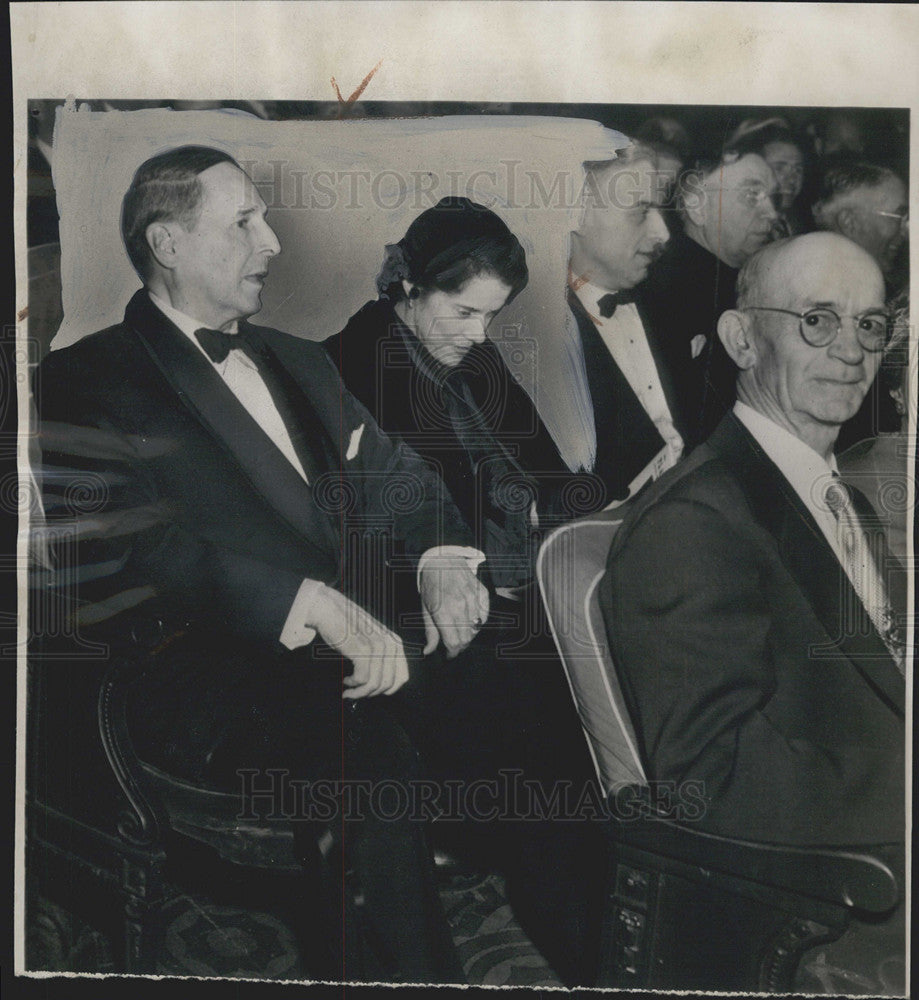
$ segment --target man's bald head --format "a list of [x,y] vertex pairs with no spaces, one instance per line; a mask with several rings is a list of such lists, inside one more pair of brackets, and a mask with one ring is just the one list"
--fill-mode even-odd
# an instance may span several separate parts
[[847,238],[832,233],[818,232],[770,244],[751,257],[741,271],[738,284],[738,308],[722,314],[717,330],[727,352],[739,369],[737,397],[826,456],[830,455],[841,425],[855,415],[876,373],[883,352],[873,349],[872,330],[884,322],[884,283],[879,267],[869,254]]
[[865,251],[852,241],[835,233],[817,232],[801,236],[780,240],[766,246],[751,257],[740,270],[737,283],[737,308],[741,310],[790,292],[789,281],[794,285],[801,279],[806,284],[812,283],[819,274],[827,277],[827,272],[835,273],[850,267],[876,274],[880,285],[880,293],[883,297],[883,278],[875,260]]

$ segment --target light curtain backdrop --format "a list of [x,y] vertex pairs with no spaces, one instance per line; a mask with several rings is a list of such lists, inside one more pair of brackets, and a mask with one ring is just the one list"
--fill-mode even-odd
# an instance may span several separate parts
[[64,320],[51,346],[56,350],[121,320],[126,302],[140,283],[125,254],[119,231],[120,202],[138,165],[157,152],[186,143],[213,145],[232,154],[258,183],[283,250],[271,266],[257,322],[317,341],[337,332],[364,302],[376,296],[374,281],[381,265],[385,245],[401,238],[411,221],[445,194],[461,194],[490,207],[502,217],[526,249],[530,278],[527,288],[495,322],[490,335],[532,396],[564,454],[570,454],[576,425],[564,332],[569,233],[578,220],[584,161],[611,158],[629,142],[622,134],[587,120],[531,117],[485,118],[468,116],[417,119],[272,122],[234,111],[92,111],[71,105],[58,110],[53,146],[53,177],[60,217]]

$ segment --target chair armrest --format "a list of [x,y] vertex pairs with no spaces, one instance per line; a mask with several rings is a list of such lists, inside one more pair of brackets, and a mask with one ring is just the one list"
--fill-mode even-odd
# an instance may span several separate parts
[[897,859],[902,849],[896,844],[873,845],[869,848],[816,848],[773,845],[735,839],[708,833],[661,818],[644,817],[614,823],[616,842],[696,866],[794,893],[872,913],[885,913],[896,905],[900,896]]
[[116,655],[100,685],[97,707],[99,733],[103,748],[112,770],[131,809],[123,815],[118,825],[118,832],[125,841],[136,846],[148,846],[159,842],[162,832],[169,827],[167,815],[150,782],[135,751],[127,726],[127,691],[133,679],[143,668],[146,661],[145,654],[139,652],[132,655]]

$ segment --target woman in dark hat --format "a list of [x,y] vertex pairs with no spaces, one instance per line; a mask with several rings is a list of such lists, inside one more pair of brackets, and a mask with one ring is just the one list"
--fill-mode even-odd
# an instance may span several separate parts
[[380,295],[352,316],[344,330],[324,343],[349,390],[365,405],[386,432],[398,435],[436,467],[488,558],[486,570],[499,593],[519,598],[532,579],[534,549],[540,523],[557,522],[568,472],[531,399],[509,371],[499,351],[485,335],[496,315],[525,287],[528,277],[525,253],[516,237],[493,211],[460,197],[447,197],[415,219],[400,242],[387,246],[377,286]]
[[[407,711],[406,724],[426,758],[433,776],[443,780],[493,778],[499,768],[517,768],[542,782],[586,780],[591,768],[572,700],[546,624],[534,579],[535,556],[543,531],[578,512],[574,502],[578,486],[528,396],[485,333],[503,308],[525,287],[528,277],[525,252],[516,237],[494,212],[463,197],[448,197],[416,217],[399,243],[388,246],[376,284],[380,295],[353,315],[342,332],[324,342],[347,387],[368,409],[384,430],[401,438],[437,468],[487,558],[480,571],[491,590],[491,614],[475,641],[450,664],[429,656],[395,698]],[[509,878],[534,905],[532,936],[560,942],[556,963],[577,965],[579,942],[561,931],[563,923],[580,926],[578,913],[564,911],[582,904],[577,868],[588,856],[573,825],[559,838],[557,824],[453,824],[462,847],[468,847],[474,831],[488,832],[509,850],[498,855],[510,860]]]

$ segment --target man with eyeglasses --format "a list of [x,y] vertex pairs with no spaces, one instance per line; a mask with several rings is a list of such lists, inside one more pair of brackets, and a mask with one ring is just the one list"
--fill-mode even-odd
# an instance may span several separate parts
[[716,324],[721,312],[734,306],[738,270],[748,258],[771,240],[778,215],[773,200],[778,186],[772,169],[759,154],[726,149],[719,158],[701,159],[680,178],[677,204],[684,232],[675,234],[658,267],[651,273],[645,289],[650,321],[670,346],[688,392],[684,405],[691,417],[687,449],[706,439],[733,402],[735,370],[716,338]]
[[[600,593],[610,646],[648,780],[702,788],[705,808],[697,822],[706,832],[780,845],[841,847],[896,845],[883,851],[895,870],[900,869],[905,836],[904,723],[906,653],[902,642],[904,573],[889,554],[867,500],[837,477],[832,448],[840,426],[857,410],[878,370],[889,335],[882,276],[874,260],[855,244],[835,234],[815,233],[772,244],[753,256],[740,271],[737,306],[720,317],[717,333],[738,370],[737,401],[710,438],[639,497],[617,533]],[[883,977],[875,963],[864,974],[872,992],[897,994],[904,955],[901,910],[873,929],[859,925],[825,953],[826,964],[847,968],[859,941],[887,960]]]
[[889,283],[895,271],[899,255],[908,235],[908,195],[904,182],[892,170],[862,161],[842,161],[826,170],[812,212],[818,229],[836,232],[851,239],[873,256]]
[[848,846],[904,843],[904,572],[890,556],[868,502],[837,476],[833,447],[840,425],[856,412],[878,369],[888,337],[881,271],[866,252],[836,234],[815,233],[772,244],[750,259],[740,273],[737,308],[722,314],[717,333],[739,370],[736,404],[708,441],[640,497],[617,533],[600,593],[612,652],[650,781],[701,782],[706,803],[699,825],[712,833],[784,845]]

